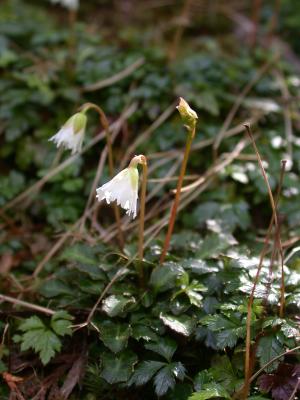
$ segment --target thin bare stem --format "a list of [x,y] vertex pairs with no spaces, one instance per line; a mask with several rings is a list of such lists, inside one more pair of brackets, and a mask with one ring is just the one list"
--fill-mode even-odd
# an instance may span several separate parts
[[55,313],[55,311],[51,309],[33,304],[25,301],[21,300],[8,296],[0,294],[0,301],[7,302],[21,306],[27,308],[43,313],[49,315],[54,315]]
[[288,400],[294,400],[295,396],[297,393],[300,383],[300,379],[298,376],[298,380],[292,393]]
[[[112,143],[110,129],[108,120],[102,108],[97,105],[93,103],[86,103],[80,108],[84,112],[90,109],[94,109],[98,114],[100,118],[100,122],[104,128],[106,137],[108,156],[109,168],[109,172],[111,179],[114,175],[114,165],[113,156]],[[124,239],[122,231],[121,224],[120,212],[116,204],[114,202],[113,207],[114,213],[117,224],[118,230],[118,235],[119,245],[122,251],[124,245]]]
[[251,141],[256,154],[259,165],[264,179],[266,184],[272,209],[272,211],[274,214],[274,222],[277,227],[278,223],[277,212],[276,208],[275,203],[272,192],[267,175],[264,168],[263,163],[254,138],[249,124],[244,124],[245,127],[248,135]]
[[176,193],[174,201],[172,207],[169,222],[168,229],[163,248],[160,258],[160,265],[164,262],[169,246],[174,226],[178,207],[180,199],[181,190],[183,183],[183,179],[185,175],[187,164],[193,138],[195,134],[195,126],[189,130],[188,133],[187,139],[184,156],[182,163],[179,177],[177,185]]
[[141,57],[132,64],[125,68],[125,69],[110,77],[100,81],[94,83],[83,87],[82,90],[84,92],[88,92],[95,91],[114,84],[123,79],[127,77],[131,74],[137,69],[141,67],[145,62],[145,58]]
[[[143,171],[142,181],[141,194],[140,211],[139,224],[139,228],[138,249],[138,255],[141,262],[143,259],[143,255],[144,251],[143,247],[144,239],[144,231],[145,213],[146,193],[148,169],[146,157],[143,157],[144,161],[142,165]],[[142,275],[141,278],[142,280]]]
[[182,11],[180,16],[180,20],[173,39],[173,43],[171,45],[170,55],[169,56],[171,61],[175,59],[176,57],[180,42],[184,32],[184,29],[188,20],[191,6],[192,4],[192,0],[185,0]]
[[244,99],[249,93],[256,84],[268,70],[277,60],[279,56],[275,56],[274,58],[263,65],[257,72],[253,78],[242,90],[236,100],[236,101],[229,112],[220,130],[216,136],[215,140],[213,144],[213,150],[214,160],[217,156],[218,149],[231,123],[242,103]]
[[297,347],[290,349],[280,354],[269,361],[264,365],[251,377],[250,382],[251,384],[265,369],[266,368],[272,364],[272,363],[276,361],[282,357],[286,355],[294,352],[300,349],[300,346],[297,346]]
[[[284,278],[283,279],[284,274],[283,270],[284,258],[282,252],[278,252],[278,248],[282,248],[282,244],[279,244],[280,238],[280,223],[277,229],[275,229],[274,240],[274,246],[272,252],[269,270],[270,272],[270,279],[269,286],[267,290],[266,300],[267,299],[271,284],[272,280],[272,272],[275,259],[277,252],[279,255],[279,261],[281,265],[282,273],[281,275],[283,284],[281,286],[281,295],[280,310],[284,308]],[[281,167],[279,181],[275,201],[276,211],[278,206],[278,205],[282,188],[285,171],[286,165],[287,160],[281,160]],[[281,316],[283,316],[283,312]],[[272,223],[273,226],[273,220]],[[280,313],[281,315],[281,310]]]
[[[251,361],[250,357],[251,353],[251,325],[252,309],[254,298],[255,291],[265,255],[266,255],[267,249],[269,243],[273,225],[274,222],[276,231],[278,228],[277,205],[275,203],[268,179],[265,170],[263,166],[262,160],[256,145],[255,140],[251,131],[249,124],[244,124],[246,130],[254,148],[261,171],[266,184],[269,196],[272,209],[272,217],[265,240],[264,246],[261,253],[259,263],[251,293],[249,299],[247,310],[246,335],[246,342],[245,365],[245,383],[243,389],[242,398],[246,400],[248,396],[249,388],[250,384],[251,368]],[[279,247],[282,253],[282,248],[280,238],[279,239]]]

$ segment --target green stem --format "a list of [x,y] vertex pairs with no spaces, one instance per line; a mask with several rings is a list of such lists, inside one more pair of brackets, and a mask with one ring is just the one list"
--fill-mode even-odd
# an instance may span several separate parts
[[172,207],[169,222],[168,229],[163,248],[160,258],[160,265],[164,262],[169,246],[174,226],[178,207],[180,199],[181,190],[186,170],[187,164],[192,142],[195,135],[195,126],[189,129],[188,134],[185,150],[184,156],[181,167],[180,174],[178,179],[175,198]]

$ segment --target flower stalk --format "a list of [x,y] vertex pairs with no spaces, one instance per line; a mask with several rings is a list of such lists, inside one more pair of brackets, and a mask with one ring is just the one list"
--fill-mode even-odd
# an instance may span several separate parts
[[172,207],[169,220],[168,229],[165,239],[162,251],[160,258],[160,265],[164,262],[169,246],[175,223],[177,211],[179,204],[180,200],[180,196],[189,156],[192,142],[195,135],[196,124],[198,117],[195,111],[191,109],[186,101],[181,97],[179,104],[177,107],[185,126],[188,132],[184,155],[177,184],[176,193],[174,201]]
[[148,168],[147,164],[147,160],[145,156],[141,156],[142,162],[143,173],[142,175],[141,196],[140,207],[139,224],[138,245],[138,256],[141,262],[143,260],[144,250],[144,230],[145,212],[146,194],[147,182]]
[[[103,126],[105,131],[107,148],[108,154],[109,174],[112,179],[114,172],[114,166],[112,146],[111,137],[108,120],[102,108],[95,104],[90,102],[82,105],[80,109],[82,113],[86,113],[88,110],[93,109],[98,113],[101,125]],[[117,225],[118,235],[118,239],[119,245],[122,251],[124,245],[124,238],[122,230],[121,223],[120,213],[118,208],[116,204],[114,204],[113,207],[114,214]]]

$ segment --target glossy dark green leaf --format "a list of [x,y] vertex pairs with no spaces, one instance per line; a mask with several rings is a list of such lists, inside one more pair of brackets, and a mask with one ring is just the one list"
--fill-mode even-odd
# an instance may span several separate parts
[[113,384],[121,382],[127,382],[134,370],[134,367],[138,360],[136,354],[129,350],[127,350],[116,355],[112,353],[103,353],[101,357],[101,361],[102,367],[101,377],[105,379],[108,383]]

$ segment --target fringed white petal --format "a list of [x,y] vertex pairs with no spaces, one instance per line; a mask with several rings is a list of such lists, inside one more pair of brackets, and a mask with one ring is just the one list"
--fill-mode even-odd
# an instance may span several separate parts
[[62,146],[66,148],[67,149],[72,150],[72,154],[76,153],[81,151],[83,139],[84,137],[84,129],[76,133],[74,133],[73,126],[71,125],[65,125],[60,129],[58,133],[49,139],[49,140],[54,142],[57,146],[58,147]]
[[99,202],[105,199],[108,204],[112,201],[116,201],[122,208],[126,210],[126,214],[135,218],[137,214],[138,185],[133,182],[134,177],[132,175],[133,173],[138,175],[136,168],[132,172],[132,168],[126,168],[118,174],[111,180],[96,190],[97,194],[96,196]]

